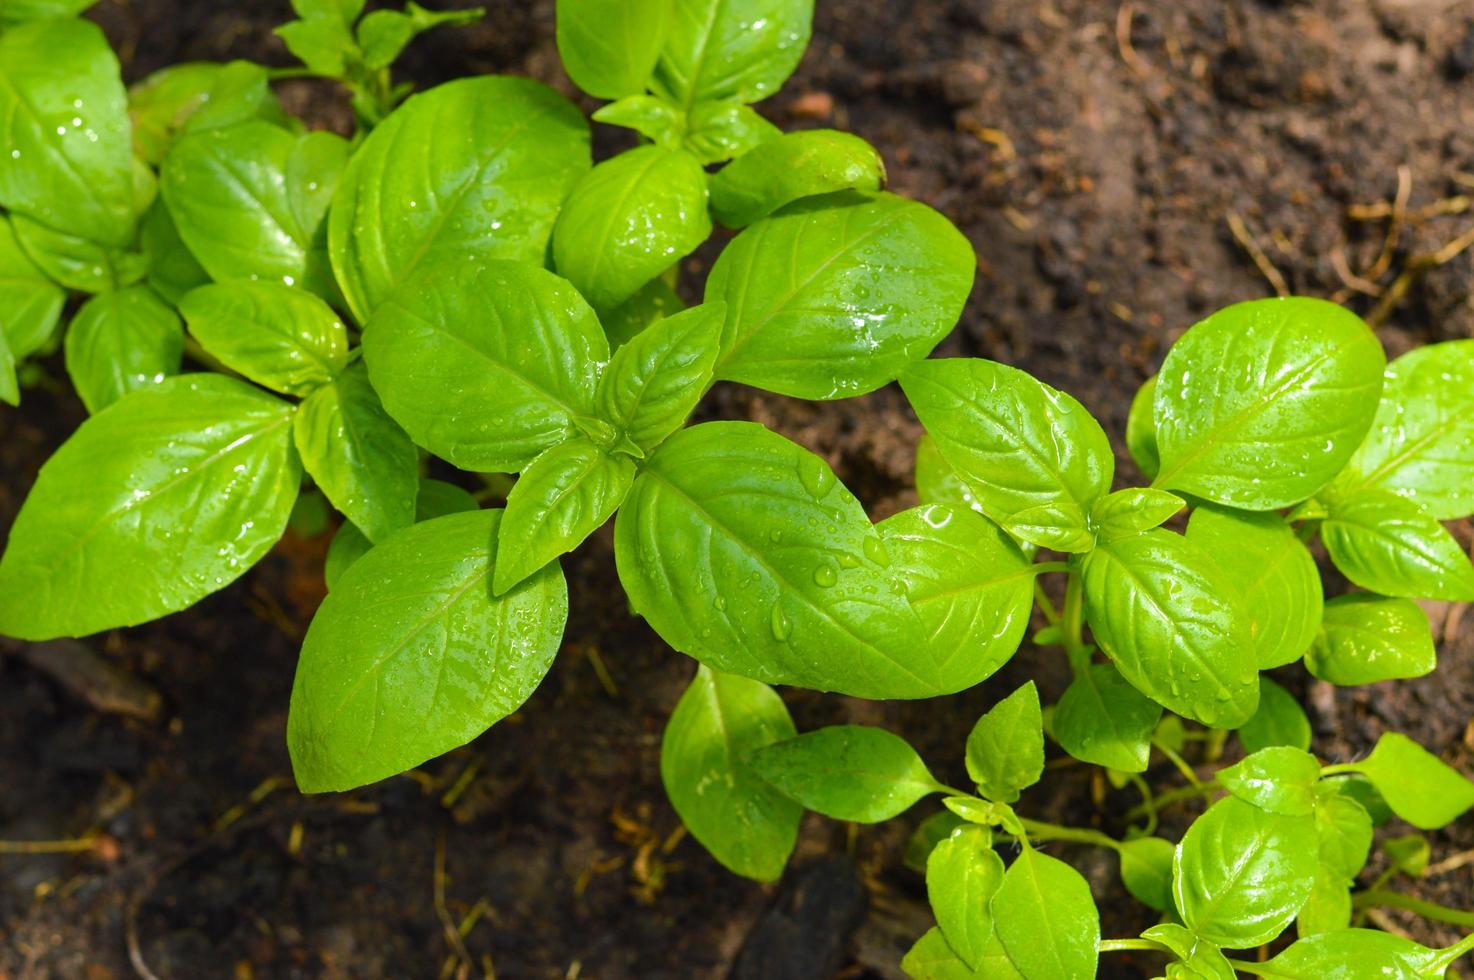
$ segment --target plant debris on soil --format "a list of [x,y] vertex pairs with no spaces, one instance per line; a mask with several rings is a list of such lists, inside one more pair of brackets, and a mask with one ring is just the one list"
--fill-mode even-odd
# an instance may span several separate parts
[[[236,977],[766,978],[899,977],[899,957],[930,922],[920,877],[902,867],[903,842],[926,808],[884,826],[853,828],[809,817],[785,883],[766,888],[725,873],[682,829],[659,784],[658,753],[663,724],[695,668],[630,614],[617,585],[607,528],[564,562],[574,602],[561,656],[526,707],[470,745],[412,773],[348,794],[303,798],[292,784],[283,734],[296,649],[321,594],[325,538],[289,538],[241,581],[180,616],[72,644],[0,647],[0,978]],[[959,329],[939,351],[1009,362],[1078,397],[1114,435],[1122,480],[1137,478],[1120,438],[1131,397],[1181,331],[1220,305],[1282,291],[1337,298],[1373,321],[1391,355],[1423,343],[1474,336],[1474,5],[1466,0],[1185,0],[1172,4],[1106,0],[819,0],[814,40],[795,78],[762,108],[780,126],[848,128],[881,150],[893,188],[944,211],[978,250],[978,282]],[[1294,667],[1275,675],[1306,700],[1321,757],[1339,761],[1365,753],[1383,730],[1401,729],[1468,774],[1474,770],[1474,627],[1460,606],[1432,605],[1442,662],[1431,678],[1337,691]],[[763,422],[824,455],[879,519],[914,502],[909,473],[920,428],[894,388],[857,400],[815,405],[724,385],[703,412]],[[216,5],[190,0],[107,0],[95,9],[133,81],[170,62],[243,57],[284,66],[288,55],[269,29],[290,17],[285,1]],[[785,690],[801,729],[843,721],[881,724],[912,739],[944,781],[960,769],[963,738],[981,710],[1031,676],[1050,703],[1068,680],[1062,657],[1030,647],[981,688],[935,703],[877,703]],[[552,0],[493,0],[479,25],[431,34],[409,49],[403,72],[422,88],[465,73],[504,72],[534,76],[573,96],[554,47]],[[84,416],[57,359],[19,412],[0,408],[0,528],[7,528],[42,462]],[[1028,816],[1117,830],[1134,798],[1064,760],[1018,804]],[[1435,872],[1401,887],[1448,905],[1474,909],[1474,821],[1432,835]],[[1073,845],[1050,845],[1090,877],[1109,937],[1134,935],[1154,920],[1120,888],[1112,856]],[[314,125],[345,130],[350,114],[343,96],[318,82],[288,81],[279,92]],[[1452,941],[1452,929],[1390,911],[1380,922],[1432,944]],[[1152,977],[1160,961],[1140,953],[1106,955],[1102,976]],[[1159,789],[1181,781],[1169,765],[1147,773]],[[698,285],[714,249],[691,260],[688,281]],[[14,853],[18,842],[52,842],[43,853]],[[624,138],[600,126],[596,146]]]

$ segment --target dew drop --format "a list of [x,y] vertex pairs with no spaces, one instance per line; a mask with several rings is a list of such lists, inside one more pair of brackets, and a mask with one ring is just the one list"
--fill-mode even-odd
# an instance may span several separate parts
[[787,614],[782,607],[781,602],[775,602],[771,608],[770,625],[774,638],[781,642],[787,642],[792,634],[792,624]]
[[834,586],[838,580],[838,571],[831,565],[826,563],[819,566],[814,570],[813,577],[816,584],[823,588],[828,588]]

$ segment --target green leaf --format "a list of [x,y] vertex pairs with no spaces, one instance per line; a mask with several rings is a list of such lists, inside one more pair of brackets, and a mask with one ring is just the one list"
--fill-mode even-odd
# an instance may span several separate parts
[[1128,450],[1137,467],[1148,480],[1154,480],[1160,469],[1160,460],[1154,411],[1154,402],[1158,376],[1153,374],[1138,388],[1130,406],[1125,433],[1125,438]]
[[643,93],[654,69],[672,21],[674,8],[673,0],[558,0],[556,7],[556,41],[565,71],[581,90],[598,98],[614,99]]
[[927,697],[959,690],[957,666],[945,669],[946,652],[932,649],[890,553],[860,505],[819,457],[753,423],[723,422],[690,427],[669,439],[646,463],[616,521],[615,550],[619,573],[632,605],[671,646],[716,669],[761,680],[875,698]]
[[736,99],[717,102],[704,102],[693,107],[687,116],[687,130],[681,145],[705,165],[726,161],[747,153],[759,146],[782,136],[782,131],[753,110]]
[[1257,705],[1258,676],[1248,617],[1235,594],[1209,557],[1180,535],[1161,529],[1102,543],[1084,558],[1085,615],[1096,639],[1123,675],[1136,688],[1170,710],[1211,727],[1238,727],[1252,715]]
[[229,368],[262,385],[285,394],[301,396],[329,383],[343,371],[348,361],[348,334],[337,313],[318,296],[282,283],[261,281],[235,281],[203,286],[188,293],[179,304],[190,331],[203,348]]
[[1302,938],[1317,934],[1349,928],[1351,924],[1352,906],[1350,885],[1321,867],[1316,874],[1310,895],[1296,917],[1297,934]]
[[37,20],[0,33],[0,138],[9,157],[0,172],[0,206],[56,231],[84,238],[105,247],[124,248],[132,241],[138,213],[126,102],[119,64],[99,27],[81,19]]
[[763,779],[806,808],[835,819],[875,824],[895,817],[927,795],[944,791],[911,746],[902,738],[882,729],[858,725],[841,725],[827,727],[758,749],[748,756],[749,764]]
[[970,509],[981,514],[983,509],[956,471],[941,455],[933,438],[925,433],[917,446],[914,477],[918,498],[922,504],[940,503],[959,509]]
[[1086,880],[1073,868],[1026,845],[1007,871],[990,904],[995,929],[1011,961],[1026,980],[1058,980],[1065,977],[1088,980],[1097,974],[1097,947],[1100,937],[1099,915]]
[[399,773],[466,743],[521,706],[540,683],[558,650],[567,616],[567,589],[559,569],[550,566],[505,596],[494,597],[490,591],[501,511],[483,510],[432,519],[395,534],[350,567],[320,607],[305,637],[293,687],[286,734],[298,787],[308,793],[350,789]]
[[66,367],[79,396],[90,413],[97,413],[131,391],[158,384],[179,371],[184,347],[183,329],[178,316],[145,286],[134,286],[121,291],[101,294],[85,302],[68,327],[65,341]]
[[942,455],[980,502],[985,514],[1016,537],[1056,550],[1088,551],[1095,541],[1086,517],[1095,502],[1109,491],[1115,461],[1106,435],[1094,418],[1074,399],[1047,386],[1018,369],[980,359],[950,359],[921,362],[904,371],[902,388]]
[[400,55],[406,46],[420,34],[441,26],[463,26],[480,20],[485,11],[479,8],[438,12],[428,10],[410,0],[403,12],[388,10],[376,10],[364,17],[357,26],[356,37],[362,51],[364,66],[373,71],[387,69]]
[[915,943],[902,960],[900,969],[912,980],[1021,980],[1022,976],[1012,964],[995,933],[991,934],[979,968],[975,970],[967,965],[952,949],[939,928],[932,928]]
[[1191,825],[1178,846],[1174,869],[1174,896],[1184,924],[1202,938],[1226,948],[1250,948],[1270,941],[1288,926],[1308,898],[1317,864],[1317,842],[1314,818],[1307,816],[1287,816],[1269,812],[1230,796],[1215,803]]
[[[611,348],[616,351],[646,329],[659,321],[684,311],[686,306],[663,276],[649,282],[629,300],[614,310],[605,312],[600,318]],[[723,306],[719,304],[700,304],[710,309]]]
[[1162,715],[1162,707],[1147,697],[1125,680],[1114,665],[1096,662],[1077,675],[1055,706],[1050,733],[1070,755],[1083,761],[1125,772],[1144,772],[1148,765],[1152,736]]
[[196,62],[172,65],[150,75],[127,89],[134,151],[147,163],[156,167],[165,157],[180,133],[229,125],[251,119],[262,119],[285,126],[289,124],[269,85],[269,70],[244,60],[226,63]]
[[1186,532],[1187,539],[1209,555],[1242,600],[1249,618],[1259,669],[1268,669],[1294,662],[1309,649],[1320,627],[1324,602],[1320,574],[1313,557],[1282,517],[1204,505],[1193,510]]
[[878,152],[860,137],[836,130],[810,130],[786,134],[758,146],[719,171],[711,180],[711,207],[717,221],[729,228],[742,228],[799,199],[842,190],[879,191],[885,183],[885,168]]
[[936,845],[950,836],[953,831],[967,823],[962,818],[949,810],[939,810],[922,821],[914,830],[908,839],[905,850],[904,862],[907,867],[920,873],[925,873],[927,860]]
[[607,341],[595,315],[571,284],[535,266],[518,262],[466,260],[426,267],[384,302],[365,331],[362,347],[372,380],[386,408],[418,444],[465,470],[515,473],[577,430],[577,419],[592,415],[599,365],[608,359]]
[[635,462],[625,455],[611,455],[582,436],[576,436],[540,454],[522,474],[507,498],[506,516],[501,526],[499,543],[504,559],[495,572],[493,591],[500,595],[529,575],[573,549],[608,520],[628,495],[636,473]]
[[1419,829],[1430,830],[1446,826],[1474,806],[1474,782],[1404,735],[1387,731],[1381,736],[1368,757],[1346,767],[1366,776],[1397,815]]
[[20,394],[16,370],[16,361],[7,341],[4,331],[0,329],[0,401],[15,406],[19,405]]
[[673,149],[683,145],[686,120],[679,107],[660,97],[649,95],[631,95],[601,107],[591,115],[595,121],[634,130],[660,146]]
[[1338,685],[1355,685],[1423,676],[1436,668],[1436,653],[1427,616],[1417,604],[1408,599],[1395,599],[1365,594],[1349,594],[1326,602],[1323,622],[1312,649],[1306,654],[1306,667],[1314,676]]
[[973,281],[976,261],[969,243],[946,218],[924,205],[888,194],[841,193],[798,201],[745,229],[722,251],[706,284],[706,299],[727,302],[727,322],[717,376],[795,397],[824,400],[863,394],[894,380],[908,364],[927,355],[955,326]]
[[1410,940],[1381,931],[1356,928],[1326,932],[1300,939],[1261,966],[1267,976],[1289,980],[1364,980],[1368,977],[1383,977],[1395,980],[1440,980],[1447,964],[1441,961],[1439,953]]
[[898,513],[876,527],[934,652],[938,682],[950,690],[967,689],[991,675],[1017,651],[1032,609],[1034,576],[1022,551],[998,528],[974,512],[929,504]]
[[183,296],[192,290],[210,282],[209,277],[182,240],[164,201],[160,198],[155,200],[140,221],[140,248],[147,261],[147,285],[168,303],[177,307]]
[[[419,482],[414,521],[419,522],[450,514],[479,510],[479,505],[473,497],[460,487],[438,480],[422,478]],[[327,588],[331,590],[343,572],[371,549],[373,545],[360,529],[350,521],[344,521],[329,546],[324,565],[324,577]]]
[[4,7],[0,9],[0,24],[15,24],[33,20],[47,20],[74,17],[93,6],[96,0],[6,0]]
[[1253,753],[1234,765],[1219,770],[1218,779],[1233,796],[1269,812],[1289,816],[1300,816],[1312,814],[1316,805],[1316,786],[1321,774],[1319,761],[1311,754],[1301,749],[1287,746],[1272,746]]
[[1185,507],[1186,502],[1172,493],[1148,488],[1128,488],[1097,499],[1090,510],[1089,523],[1098,529],[1099,535],[1107,539],[1131,535],[1158,527]]
[[657,321],[616,350],[599,379],[595,402],[601,417],[618,427],[640,450],[650,451],[683,425],[711,383],[725,311],[721,303],[713,305],[704,304]]
[[1261,677],[1259,705],[1254,714],[1236,731],[1246,752],[1251,753],[1274,746],[1287,746],[1308,751],[1312,735],[1310,723],[1303,709],[1295,698],[1284,688],[1268,677]]
[[64,290],[49,280],[21,248],[17,240],[10,220],[0,217],[0,328],[14,357],[21,360],[46,347],[54,336],[66,296]]
[[933,848],[926,864],[926,883],[928,900],[949,946],[970,968],[978,968],[993,934],[993,925],[988,903],[1001,884],[1005,873],[1003,862],[992,846],[992,833],[984,828],[970,825],[960,827]]
[[1248,510],[1264,511],[1297,503],[1315,494],[1341,470],[1371,427],[1386,360],[1374,334],[1356,315],[1323,300],[1284,297],[1233,304],[1195,325],[1176,343],[1164,362],[1154,397],[1154,413],[1162,467],[1153,484]]
[[1345,780],[1330,780],[1317,786],[1317,803],[1315,815],[1318,844],[1318,858],[1323,868],[1331,872],[1344,882],[1353,882],[1366,863],[1373,840],[1373,821],[1367,810],[1354,799],[1340,792],[1335,784]]
[[184,608],[235,580],[268,551],[283,532],[299,489],[300,472],[291,443],[291,406],[242,382],[216,375],[190,374],[133,393],[84,422],[43,467],[11,530],[8,547],[0,564],[0,633],[33,640],[82,635],[143,622]]
[[1175,847],[1171,842],[1157,837],[1143,837],[1123,841],[1118,850],[1121,878],[1128,891],[1141,902],[1160,912],[1169,912],[1173,907],[1172,881]]
[[1414,350],[1391,362],[1386,369],[1383,394],[1371,431],[1336,482],[1337,489],[1379,488],[1407,497],[1439,520],[1452,520],[1474,514],[1474,455],[1468,451],[1474,442],[1474,339],[1428,345]]
[[814,0],[752,0],[736,5],[720,0],[675,0],[673,15],[650,86],[657,93],[688,108],[698,102],[736,97],[750,104],[774,94],[797,66],[810,39]]
[[1431,856],[1429,841],[1424,835],[1415,833],[1387,839],[1382,843],[1382,850],[1389,863],[1401,873],[1416,877],[1421,876],[1427,871]]
[[717,860],[734,873],[763,882],[777,881],[795,845],[803,809],[764,781],[747,765],[746,757],[758,749],[793,738],[797,734],[784,703],[772,689],[762,683],[701,668],[681,698],[666,727],[661,747],[660,770],[666,793],[685,826]]
[[351,149],[347,141],[324,131],[298,135],[261,120],[249,121],[192,132],[178,140],[163,163],[159,187],[180,235],[204,269],[217,281],[259,279],[301,286],[329,299],[336,294],[326,252],[325,216]]
[[553,233],[554,266],[600,310],[619,306],[660,273],[695,250],[712,233],[707,204],[706,176],[696,158],[684,151],[644,145],[600,163],[578,180],[559,214]]
[[272,31],[282,39],[289,51],[314,74],[330,78],[344,78],[348,73],[350,63],[359,57],[357,46],[348,22],[336,16],[309,16],[280,25]]
[[1143,931],[1142,938],[1161,943],[1169,948],[1178,959],[1176,963],[1169,964],[1166,971],[1166,980],[1235,980],[1236,975],[1233,968],[1217,946],[1194,935],[1184,927],[1173,922],[1164,922]]
[[1029,681],[980,717],[969,734],[966,744],[966,768],[984,798],[998,802],[1012,803],[1018,799],[1020,792],[1038,781],[1043,772],[1044,752],[1041,709],[1034,681]]
[[332,382],[316,389],[299,405],[294,424],[295,442],[305,468],[332,504],[374,542],[380,542],[390,534],[413,523],[418,489],[418,455],[407,434],[385,413],[362,365],[354,365]]
[[358,149],[342,177],[328,222],[333,268],[354,316],[363,323],[392,290],[422,266],[432,266],[445,259],[512,260],[543,264],[557,211],[574,183],[590,166],[588,126],[575,106],[543,85],[520,77],[483,76],[453,81],[411,98],[376,127]]
[[1367,811],[1375,826],[1384,826],[1394,818],[1393,811],[1369,779],[1361,774],[1350,774],[1322,780],[1322,789],[1355,801]]
[[[83,292],[98,293],[125,288],[142,280],[147,273],[147,258],[137,251],[103,245],[85,237],[53,229],[19,212],[13,212],[11,219],[16,238],[27,255],[48,278],[65,287]],[[139,209],[147,208],[149,202],[142,201]]]
[[1460,545],[1440,523],[1411,500],[1386,490],[1365,489],[1327,495],[1324,501],[1329,513],[1319,528],[1323,542],[1336,567],[1354,584],[1383,595],[1453,601],[1474,601],[1474,565]]

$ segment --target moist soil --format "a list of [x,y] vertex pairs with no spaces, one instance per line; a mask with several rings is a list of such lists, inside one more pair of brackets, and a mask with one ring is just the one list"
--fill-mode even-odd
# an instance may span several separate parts
[[[225,977],[781,978],[894,977],[905,946],[929,924],[921,878],[900,862],[906,836],[928,807],[883,826],[852,828],[808,817],[786,882],[768,888],[730,876],[681,830],[659,784],[658,751],[663,723],[695,669],[628,612],[616,580],[607,528],[565,562],[573,604],[563,648],[548,678],[523,709],[474,743],[411,774],[348,794],[306,798],[292,788],[283,732],[298,642],[323,591],[320,568],[327,537],[291,536],[243,580],[180,616],[87,639],[93,666],[79,682],[72,649],[7,647],[0,659],[0,841],[97,838],[83,853],[0,857],[0,978]],[[1376,320],[1388,350],[1474,335],[1470,253],[1432,255],[1473,226],[1474,3],[1448,0],[1120,3],[1115,0],[820,0],[813,42],[794,80],[761,108],[785,128],[831,126],[858,132],[883,152],[893,188],[946,212],[976,246],[979,277],[959,328],[940,351],[1010,362],[1077,396],[1113,433],[1122,482],[1138,478],[1120,442],[1130,398],[1183,329],[1218,306],[1286,289],[1340,300]],[[1438,673],[1418,681],[1335,691],[1291,667],[1278,676],[1307,702],[1322,757],[1352,759],[1393,728],[1474,774],[1474,630],[1454,607],[1429,607],[1442,641]],[[717,389],[707,416],[757,419],[824,455],[878,519],[915,502],[908,481],[919,427],[896,390],[818,406],[733,387]],[[133,80],[171,61],[241,57],[288,64],[269,28],[287,18],[286,3],[218,4],[178,0],[108,0],[95,9]],[[801,729],[845,721],[884,725],[912,739],[945,782],[961,782],[960,745],[977,714],[1031,675],[1051,702],[1068,679],[1057,652],[1028,647],[981,688],[934,703],[877,703],[785,690]],[[493,0],[479,26],[424,37],[403,60],[404,75],[423,86],[468,73],[505,72],[535,76],[574,96],[555,55],[552,1]],[[20,411],[0,408],[0,528],[8,527],[41,462],[84,416],[55,359]],[[1019,805],[1031,817],[1119,831],[1134,798],[1060,758]],[[1111,857],[1076,846],[1048,846],[1090,876],[1108,936],[1133,936],[1152,919],[1120,889]],[[283,83],[283,100],[317,126],[345,129],[346,101],[320,82]],[[1467,864],[1400,886],[1438,902],[1474,909],[1474,877]],[[1474,819],[1431,835],[1435,863],[1474,848]],[[1157,976],[1161,961],[1142,953],[1106,955],[1103,976]],[[1452,930],[1391,913],[1382,921],[1427,942],[1450,942]],[[1155,765],[1146,778],[1160,789],[1182,783],[1170,765]],[[691,260],[688,281],[699,284],[714,248]],[[1163,833],[1177,834],[1193,810],[1170,813]],[[620,135],[600,127],[599,152],[618,149]]]

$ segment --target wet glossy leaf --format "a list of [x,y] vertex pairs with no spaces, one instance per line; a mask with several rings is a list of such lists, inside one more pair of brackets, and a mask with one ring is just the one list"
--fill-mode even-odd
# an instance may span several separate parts
[[1066,977],[1088,980],[1096,975],[1097,947],[1100,936],[1099,915],[1086,880],[1069,865],[1026,846],[1008,869],[990,905],[998,937],[1017,970],[1028,980],[1055,980]]
[[301,396],[337,378],[348,362],[347,332],[337,313],[322,299],[306,291],[275,282],[234,281],[203,286],[188,293],[180,302],[180,311],[203,348],[229,368],[262,385],[286,394]]
[[1348,490],[1369,487],[1387,490],[1411,499],[1439,520],[1451,520],[1474,513],[1474,339],[1427,345],[1412,351],[1388,364],[1382,399],[1370,432],[1337,481],[1337,487]]
[[336,186],[351,151],[348,142],[325,131],[299,135],[261,120],[195,131],[178,140],[161,167],[160,190],[183,240],[214,281],[257,279],[300,286],[331,299],[336,291],[326,252],[325,217]]
[[1287,746],[1304,750],[1309,750],[1312,735],[1310,723],[1298,701],[1279,684],[1267,677],[1261,677],[1259,705],[1254,714],[1236,732],[1246,752],[1252,753],[1273,746]]
[[598,122],[634,130],[660,146],[674,148],[681,145],[688,120],[683,118],[679,107],[658,96],[648,95],[631,95],[601,107],[591,117]]
[[82,424],[43,467],[11,530],[8,547],[0,564],[0,633],[36,640],[66,635],[78,636],[143,622],[184,608],[235,580],[270,549],[283,532],[299,489],[300,472],[291,443],[291,406],[242,382],[217,375],[190,374],[134,392]]
[[10,349],[4,331],[0,329],[0,401],[13,406],[18,405],[20,396],[16,368],[16,360]]
[[1177,534],[1159,529],[1101,544],[1083,559],[1085,616],[1096,639],[1128,682],[1171,711],[1213,727],[1236,727],[1248,719],[1257,707],[1257,669],[1247,613],[1212,561],[1193,544]]
[[1003,665],[1019,647],[1032,607],[1034,578],[1026,557],[1013,542],[994,525],[973,512],[928,503],[893,516],[877,526],[894,570],[904,583],[912,607],[919,616],[935,656],[938,683],[950,690],[964,689],[979,683]]
[[560,644],[567,615],[567,590],[559,569],[548,567],[505,596],[493,597],[490,588],[501,511],[485,510],[440,517],[403,530],[366,554],[347,571],[319,609],[306,635],[293,687],[287,734],[297,786],[304,792],[341,791],[397,774],[465,743],[520,707],[542,680]]
[[942,456],[932,436],[925,434],[917,445],[914,477],[918,498],[923,504],[938,503],[961,509],[970,509],[982,514],[982,507],[958,474]]
[[375,129],[359,148],[345,172],[329,220],[329,237],[333,266],[352,312],[362,323],[398,284],[420,269],[451,258],[512,260],[542,264],[557,212],[573,184],[590,166],[588,127],[577,107],[541,84],[522,78],[483,76],[446,83],[408,100]]
[[1397,980],[1439,980],[1447,963],[1441,960],[1439,953],[1410,940],[1381,931],[1357,928],[1332,931],[1300,939],[1262,965],[1267,975],[1285,980],[1362,980],[1371,976],[1393,978]]
[[978,968],[969,967],[950,947],[939,928],[932,928],[915,943],[902,960],[901,969],[910,980],[1019,980],[1022,976],[1012,964],[996,935],[992,934]]
[[1137,467],[1148,480],[1154,480],[1160,469],[1160,460],[1154,414],[1154,401],[1158,375],[1152,375],[1138,389],[1129,408],[1125,437],[1128,450]]
[[210,282],[209,277],[180,237],[171,215],[162,199],[156,199],[140,221],[140,248],[147,261],[147,283],[165,302],[177,307],[183,296],[192,290]]
[[1161,706],[1147,697],[1125,680],[1114,666],[1108,663],[1096,663],[1077,675],[1055,706],[1050,733],[1070,755],[1080,760],[1125,772],[1143,772],[1148,766],[1152,737],[1162,713]]
[[949,810],[939,810],[925,819],[914,829],[907,842],[903,861],[907,867],[920,873],[925,873],[927,860],[935,846],[950,835],[957,828],[965,825],[966,821]]
[[1154,396],[1154,416],[1162,465],[1153,485],[1186,492],[1214,502],[1250,510],[1267,510],[1294,504],[1315,494],[1340,471],[1370,429],[1386,360],[1373,332],[1355,315],[1326,301],[1303,298],[1280,298],[1239,303],[1218,311],[1189,330],[1167,355]]
[[1296,917],[1296,929],[1300,938],[1322,933],[1349,928],[1351,924],[1352,905],[1350,885],[1321,867],[1317,872],[1310,895]]
[[1141,902],[1158,911],[1167,912],[1173,908],[1172,882],[1175,847],[1170,841],[1155,837],[1143,837],[1124,841],[1118,851],[1121,878],[1128,891]]
[[998,802],[1010,803],[1017,800],[1021,791],[1038,781],[1043,772],[1044,752],[1041,710],[1037,690],[1033,682],[1029,681],[980,717],[969,734],[966,744],[966,768],[984,798]]
[[5,30],[0,36],[0,138],[9,156],[0,172],[0,205],[56,231],[84,238],[101,246],[121,248],[129,245],[140,208],[135,207],[134,172],[124,90],[118,62],[101,30],[89,21],[77,19],[38,20]]
[[1320,626],[1324,601],[1319,571],[1312,555],[1284,520],[1275,514],[1261,514],[1206,505],[1194,509],[1185,536],[1210,557],[1244,601],[1243,606],[1249,617],[1259,669],[1268,669],[1294,662],[1308,650]]
[[745,759],[752,752],[795,737],[796,731],[783,702],[772,689],[758,682],[700,667],[666,725],[661,751],[661,775],[668,797],[686,827],[725,867],[737,874],[763,882],[778,880],[795,845],[803,808],[777,791],[750,768]]
[[673,647],[716,669],[761,680],[875,698],[928,697],[956,690],[909,602],[895,562],[860,506],[820,458],[754,423],[726,422],[698,425],[671,436],[647,461],[616,521],[615,550],[620,576],[634,609]]
[[1352,882],[1365,866],[1373,840],[1373,821],[1367,810],[1357,801],[1342,793],[1333,784],[1344,780],[1325,781],[1317,787],[1317,803],[1315,815],[1318,844],[1318,855],[1321,865],[1345,882]]
[[1103,538],[1114,538],[1139,533],[1160,526],[1186,506],[1186,502],[1173,494],[1149,488],[1128,488],[1097,499],[1089,514],[1089,523],[1095,526]]
[[570,283],[525,262],[465,260],[426,268],[384,302],[364,332],[363,349],[370,374],[387,410],[418,444],[463,469],[487,472],[517,472],[575,431],[575,419],[592,415],[599,365],[608,359],[607,343],[596,316]]
[[1368,757],[1353,764],[1354,769],[1367,777],[1396,814],[1414,826],[1426,830],[1437,829],[1450,823],[1474,806],[1474,782],[1404,735],[1387,731],[1381,736]]
[[701,305],[655,322],[615,351],[599,380],[595,401],[602,418],[620,428],[640,450],[652,450],[683,425],[711,383],[725,311],[722,305]]
[[742,156],[759,146],[782,136],[782,131],[756,111],[736,99],[701,103],[692,107],[687,119],[687,130],[680,145],[694,155],[704,166]]
[[558,0],[556,20],[557,45],[565,71],[580,89],[598,98],[613,99],[643,93],[663,46],[673,16],[674,0]]
[[650,86],[656,93],[688,108],[698,102],[736,97],[745,102],[756,102],[774,93],[795,69],[810,39],[814,0],[751,0],[739,6],[720,0],[675,0],[673,15]]
[[716,219],[728,228],[742,228],[799,199],[843,190],[878,191],[884,186],[885,168],[878,152],[860,137],[834,130],[807,130],[783,135],[758,146],[719,171],[711,180],[711,207]]
[[1307,816],[1288,816],[1272,813],[1230,796],[1215,803],[1191,825],[1178,847],[1174,870],[1174,897],[1184,923],[1201,937],[1225,948],[1250,948],[1272,940],[1288,926],[1308,898],[1317,863],[1317,842],[1314,818]]
[[1436,652],[1426,614],[1413,601],[1363,594],[1350,594],[1327,601],[1321,628],[1312,648],[1306,655],[1306,667],[1316,677],[1341,685],[1357,685],[1426,675],[1436,667]]
[[630,298],[643,286],[698,247],[711,233],[705,173],[696,158],[684,151],[644,145],[598,164],[574,185],[553,229],[553,261],[558,273],[571,281],[597,309],[613,309]]
[[117,292],[104,293],[87,300],[68,326],[65,343],[67,369],[79,396],[90,412],[95,414],[132,390],[158,384],[179,371],[184,345],[183,329],[179,317],[147,287],[136,286]]
[[128,99],[134,149],[143,160],[157,167],[181,132],[219,127],[251,119],[260,119],[288,126],[287,119],[269,86],[269,71],[265,67],[244,61],[233,61],[228,63],[195,62],[172,65],[153,73],[129,88]]
[[756,750],[747,757],[750,765],[763,779],[806,808],[835,819],[874,824],[895,817],[927,795],[943,791],[915,751],[904,739],[880,728],[857,725],[841,725],[824,728]]
[[1316,786],[1320,776],[1320,762],[1305,750],[1286,746],[1273,746],[1255,752],[1235,764],[1219,770],[1218,779],[1233,796],[1268,812],[1290,816],[1310,815],[1316,804]]
[[1453,601],[1474,601],[1474,566],[1462,547],[1441,524],[1412,501],[1387,490],[1365,489],[1328,495],[1325,501],[1329,514],[1319,527],[1322,539],[1335,565],[1352,583],[1383,595]]
[[540,568],[573,549],[608,520],[628,494],[636,473],[635,461],[624,455],[611,455],[582,436],[576,436],[545,451],[527,467],[509,494],[499,542],[503,559],[496,571],[492,589],[500,595]]
[[[605,312],[600,318],[612,350],[616,350],[655,323],[685,310],[686,306],[663,276],[648,283],[632,297],[614,310]],[[722,304],[701,304],[711,309]]]
[[[450,514],[478,510],[479,506],[476,500],[460,487],[434,479],[420,479],[414,519],[419,522]],[[324,577],[327,588],[332,589],[343,572],[372,548],[374,544],[350,521],[344,521],[329,546],[324,565]]]
[[65,299],[65,291],[49,280],[24,252],[17,241],[10,221],[0,217],[0,332],[4,333],[9,349],[17,360],[25,358],[46,346],[54,336]]
[[1094,543],[1087,517],[1094,502],[1108,493],[1115,461],[1103,429],[1078,402],[1012,367],[980,359],[949,359],[921,362],[906,370],[901,386],[942,455],[977,498],[985,514],[1016,537],[1058,550],[1087,551]]
[[1235,980],[1236,975],[1233,968],[1217,946],[1198,937],[1182,926],[1172,922],[1164,922],[1143,931],[1142,938],[1156,941],[1168,947],[1179,960],[1167,966],[1165,980]]
[[921,204],[891,195],[845,192],[798,201],[748,227],[729,244],[714,265],[706,287],[706,299],[727,302],[727,325],[716,376],[796,397],[821,400],[861,395],[894,380],[908,364],[926,355],[955,325],[972,283],[976,262],[970,245],[945,217]]
[[993,925],[988,903],[1001,884],[1005,871],[1003,861],[992,847],[992,833],[981,827],[964,825],[933,847],[926,866],[926,883],[928,900],[949,947],[970,967],[978,969],[993,933]]
[[357,363],[331,382],[312,392],[299,406],[294,425],[295,443],[307,471],[335,508],[356,525],[371,541],[378,542],[413,522],[418,488],[418,455],[407,434],[385,413],[362,365]]
[[[27,255],[48,278],[67,288],[83,292],[98,293],[125,288],[141,281],[147,273],[147,257],[135,250],[106,246],[84,237],[56,230],[38,222],[19,212],[13,212],[10,218],[18,241]],[[140,210],[145,209],[150,202],[143,200],[138,202]]]

